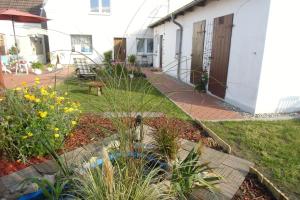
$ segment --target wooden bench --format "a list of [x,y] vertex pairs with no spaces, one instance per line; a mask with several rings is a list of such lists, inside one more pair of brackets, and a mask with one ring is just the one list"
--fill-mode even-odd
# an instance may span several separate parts
[[96,88],[97,90],[97,96],[101,96],[103,93],[103,87],[105,87],[105,84],[103,82],[99,81],[94,81],[90,82],[87,84],[89,88],[89,94],[91,94],[92,90],[92,88]]

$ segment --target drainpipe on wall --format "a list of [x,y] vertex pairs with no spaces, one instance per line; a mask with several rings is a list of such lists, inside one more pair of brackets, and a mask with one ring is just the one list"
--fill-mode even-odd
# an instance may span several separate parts
[[177,75],[178,80],[181,80],[180,76],[181,66],[182,49],[183,31],[183,27],[180,23],[175,20],[173,13],[171,15],[172,22],[178,26],[180,31],[179,45],[178,60]]

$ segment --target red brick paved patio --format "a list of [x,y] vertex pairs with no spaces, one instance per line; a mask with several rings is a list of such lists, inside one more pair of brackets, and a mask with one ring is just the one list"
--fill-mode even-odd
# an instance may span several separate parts
[[6,88],[13,88],[17,87],[22,86],[22,82],[26,82],[28,86],[29,85],[33,85],[36,77],[40,78],[41,85],[49,85],[53,86],[55,82],[55,74],[57,83],[61,82],[62,81],[67,77],[71,75],[74,71],[74,70],[71,66],[70,68],[66,67],[66,68],[59,70],[55,72],[45,72],[44,74],[40,75],[36,75],[32,73],[29,73],[27,76],[25,73],[21,73],[16,75],[14,73],[12,74],[4,74],[4,81]]
[[182,109],[193,117],[199,120],[223,120],[238,119],[242,119],[243,117],[240,113],[230,110],[226,107],[224,105],[222,101],[210,95],[201,93],[194,91],[193,87],[187,84],[181,82],[165,74],[152,72],[148,69],[144,69],[144,73],[145,73],[152,84],[159,90],[167,96]]

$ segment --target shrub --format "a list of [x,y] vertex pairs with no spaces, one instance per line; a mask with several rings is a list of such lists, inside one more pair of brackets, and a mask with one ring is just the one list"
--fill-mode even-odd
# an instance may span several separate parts
[[129,55],[128,58],[128,62],[132,65],[134,65],[136,61],[136,56],[134,55]]
[[174,160],[176,157],[177,153],[179,149],[179,134],[177,129],[172,127],[169,127],[166,125],[157,130],[157,131],[154,135],[154,142],[157,152],[164,155],[169,159]]
[[28,157],[35,156],[41,156],[47,153],[42,141],[46,140],[54,149],[58,149],[62,147],[65,138],[70,132],[73,126],[75,126],[79,111],[79,104],[71,101],[65,96],[58,96],[57,92],[47,87],[38,87],[39,79],[36,79],[36,84],[32,87],[17,88],[13,90],[8,90],[5,92],[5,96],[0,103],[0,152],[4,153],[8,157],[13,160],[20,159],[24,162]]
[[206,87],[208,83],[208,73],[206,69],[204,70],[203,71],[201,75],[201,78],[200,83],[195,86],[195,89],[199,91],[200,92],[206,92]]
[[32,68],[35,69],[43,69],[44,65],[42,63],[38,62],[33,62],[32,64]]
[[104,52],[103,56],[104,54],[104,64],[109,65],[111,65],[112,59],[112,51],[110,50],[111,51]]

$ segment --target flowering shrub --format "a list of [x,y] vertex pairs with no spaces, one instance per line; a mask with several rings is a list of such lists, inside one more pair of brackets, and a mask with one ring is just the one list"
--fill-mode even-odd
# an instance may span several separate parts
[[61,95],[49,87],[39,87],[39,79],[36,79],[34,87],[26,87],[26,83],[23,83],[24,88],[16,88],[13,90],[7,90],[5,96],[0,101],[0,153],[4,154],[12,159],[22,159],[23,161],[30,156],[40,156],[48,153],[43,144],[43,141],[48,141],[52,148],[57,149],[61,148],[66,137],[77,123],[77,119],[79,112],[79,104],[71,101],[67,98],[67,94]]

